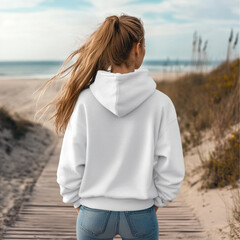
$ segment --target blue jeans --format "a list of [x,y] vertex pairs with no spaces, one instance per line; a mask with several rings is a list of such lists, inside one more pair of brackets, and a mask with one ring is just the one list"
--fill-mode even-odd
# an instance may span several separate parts
[[158,240],[159,236],[159,233],[157,217],[155,210],[154,205],[149,208],[141,210],[127,211],[114,211],[90,208],[81,204],[80,209],[77,217],[76,226],[77,240],[92,240],[99,239],[112,240],[118,233],[122,238],[122,240],[134,240],[138,239],[145,240]]

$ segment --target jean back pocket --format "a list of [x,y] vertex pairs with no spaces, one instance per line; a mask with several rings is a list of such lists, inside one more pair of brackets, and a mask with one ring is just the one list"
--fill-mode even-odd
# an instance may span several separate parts
[[82,205],[81,207],[81,211],[79,213],[79,223],[81,228],[88,233],[94,236],[97,236],[105,232],[105,231],[110,215],[111,212],[107,210],[97,209],[87,207]]
[[125,211],[125,215],[130,229],[133,236],[138,237],[144,237],[154,232],[155,230],[155,225],[154,220],[155,216],[153,211],[154,211],[153,207],[147,209],[134,211]]

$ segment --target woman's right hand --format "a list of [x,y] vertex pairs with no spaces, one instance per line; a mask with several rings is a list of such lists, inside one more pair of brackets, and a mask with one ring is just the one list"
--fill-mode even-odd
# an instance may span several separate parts
[[154,205],[155,211],[156,213],[158,209],[158,207]]

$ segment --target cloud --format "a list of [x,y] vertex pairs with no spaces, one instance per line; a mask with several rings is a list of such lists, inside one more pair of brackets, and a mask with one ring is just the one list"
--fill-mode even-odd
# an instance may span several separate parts
[[96,19],[89,16],[95,13],[91,12],[56,9],[52,9],[39,12],[16,13],[12,12],[2,12],[0,15],[0,27],[1,31],[0,40],[0,50],[1,54],[0,57],[4,59],[17,59],[21,58],[30,59],[62,59],[74,48],[78,47],[84,39],[94,28],[96,24]]
[[89,0],[91,3],[100,23],[107,16],[113,14],[119,14],[124,13],[141,17],[144,23],[148,36],[163,35],[170,35],[182,33],[188,33],[198,29],[204,31],[210,28],[214,28],[229,29],[229,25],[234,27],[238,26],[239,19],[235,9],[233,6],[235,0],[230,0],[231,4],[226,0],[208,0],[207,3],[203,0],[194,1],[184,0],[168,0],[156,2],[155,3],[148,1],[138,4],[133,0],[124,0],[120,1],[116,0],[111,1],[106,5],[103,0]]
[[0,7],[1,11],[3,9],[12,9],[27,8],[31,8],[37,6],[38,4],[43,2],[47,0],[0,0]]
[[[107,15],[124,13],[139,17],[143,20],[146,34],[147,51],[146,58],[156,57],[162,58],[167,55],[172,56],[175,54],[181,57],[185,55],[187,51],[191,51],[191,41],[192,35],[195,30],[203,37],[203,41],[208,38],[211,48],[212,54],[218,54],[220,45],[225,49],[225,41],[229,35],[230,29],[239,27],[239,18],[237,14],[239,10],[235,10],[236,0],[207,0],[209,1],[199,0],[192,1],[186,0],[167,0],[156,3],[148,1],[137,4],[135,0],[114,0],[110,1],[96,0],[88,0],[89,5],[84,5],[84,8],[68,9],[57,7],[45,8],[41,4],[41,10],[38,11],[38,5],[44,0],[15,0],[9,1],[5,0],[1,0],[0,9],[29,8],[28,12],[15,12],[13,9],[11,12],[1,11],[0,18],[0,28],[1,32],[0,39],[0,59],[64,59],[70,52],[81,44],[90,33],[97,28]],[[70,0],[67,4],[72,4]],[[31,8],[34,9],[31,13]]]

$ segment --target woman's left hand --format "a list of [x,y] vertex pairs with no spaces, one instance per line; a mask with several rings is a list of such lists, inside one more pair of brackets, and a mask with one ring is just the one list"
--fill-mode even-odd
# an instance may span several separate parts
[[77,208],[76,207],[77,213],[79,213],[81,205]]

